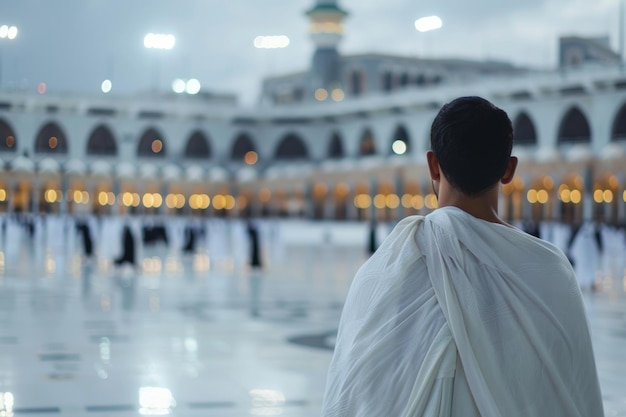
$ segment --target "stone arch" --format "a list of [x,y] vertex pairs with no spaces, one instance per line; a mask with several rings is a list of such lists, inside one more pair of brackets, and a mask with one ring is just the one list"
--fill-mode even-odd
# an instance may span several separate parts
[[111,130],[105,125],[98,125],[92,132],[88,139],[86,151],[87,155],[102,156],[117,156],[117,144]]
[[4,120],[0,119],[0,152],[15,152],[17,147],[16,138],[15,133],[12,127]]
[[49,122],[40,129],[37,135],[35,145],[35,153],[68,154],[68,146],[65,134],[57,124],[53,122]]
[[161,158],[166,156],[166,146],[164,137],[154,128],[148,128],[143,134],[140,139],[137,150],[137,155],[141,157],[157,157]]
[[[390,154],[396,154],[400,155],[409,153],[411,148],[409,135],[407,129],[402,125],[398,125],[390,141],[389,150]],[[404,148],[394,145],[397,141],[404,142]]]
[[282,139],[276,148],[274,156],[276,160],[298,160],[309,159],[309,154],[305,143],[296,133],[289,133]]
[[203,159],[209,159],[212,155],[210,144],[208,139],[204,133],[198,130],[192,133],[189,138],[186,144],[184,155],[186,158]]
[[359,155],[361,156],[376,155],[376,146],[374,137],[370,129],[368,127],[363,133],[360,140],[359,145]]
[[256,153],[256,147],[252,138],[246,133],[240,133],[236,138],[233,144],[231,152],[231,160],[243,160],[246,153],[251,151]]
[[614,119],[612,127],[611,140],[613,141],[626,140],[626,103],[621,106]]
[[587,118],[584,114],[578,107],[574,106],[566,112],[561,121],[559,128],[557,142],[560,144],[590,143],[591,139],[591,129]]
[[520,145],[537,145],[537,139],[536,130],[534,124],[526,112],[521,112],[516,117],[513,124],[514,128],[514,136],[515,144]]
[[327,155],[328,159],[342,159],[345,155],[344,149],[343,142],[339,133],[335,132],[332,136],[329,143]]

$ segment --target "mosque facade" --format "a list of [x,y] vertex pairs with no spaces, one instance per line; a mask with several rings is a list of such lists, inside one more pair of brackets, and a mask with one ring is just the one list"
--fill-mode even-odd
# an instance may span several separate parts
[[536,71],[503,63],[398,57],[375,54],[342,57],[337,48],[343,32],[341,21],[348,14],[333,1],[321,0],[308,11],[315,51],[309,71],[265,79],[258,106],[243,109],[231,95],[184,96],[171,94],[125,97],[103,96],[63,96],[14,93],[0,95],[0,213],[135,214],[237,217],[279,216],[342,220],[394,220],[410,214],[426,213],[437,207],[425,161],[431,123],[441,105],[461,95],[481,95],[507,111],[514,124],[516,142],[514,152],[521,160],[515,181],[504,187],[500,203],[503,216],[511,220],[557,220],[572,223],[595,220],[616,224],[626,222],[626,76],[621,59],[602,39],[562,38],[558,70]]

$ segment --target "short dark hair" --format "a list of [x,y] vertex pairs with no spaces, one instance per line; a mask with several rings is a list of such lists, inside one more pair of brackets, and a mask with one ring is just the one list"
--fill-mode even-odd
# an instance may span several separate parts
[[435,118],[431,127],[431,149],[437,158],[444,175],[452,187],[471,197],[480,195],[499,181],[506,171],[513,144],[513,129],[511,121],[505,112],[488,101],[480,97],[471,96],[458,98],[443,106]]

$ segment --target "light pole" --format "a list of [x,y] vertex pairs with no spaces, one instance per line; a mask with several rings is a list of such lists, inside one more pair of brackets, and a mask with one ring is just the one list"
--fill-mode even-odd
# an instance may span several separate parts
[[[434,15],[432,16],[428,16],[420,18],[415,21],[415,27],[417,31],[421,33],[430,32],[442,28],[442,21],[440,17]],[[428,42],[424,41],[424,45]],[[427,53],[424,51],[424,55]]]
[[[0,39],[4,39],[13,40],[17,37],[18,32],[18,28],[16,26],[0,25]],[[1,53],[0,55],[0,90],[2,87],[2,75],[3,63]]]
[[[176,41],[174,34],[148,33],[144,38],[144,47],[148,49],[166,50],[170,50],[174,48]],[[160,66],[161,62],[157,57],[157,61],[153,71],[154,83],[154,90],[157,91],[160,78]]]

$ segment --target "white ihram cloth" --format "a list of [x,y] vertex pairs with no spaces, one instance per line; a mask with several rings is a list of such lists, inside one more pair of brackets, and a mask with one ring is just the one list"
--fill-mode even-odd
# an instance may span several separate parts
[[603,417],[603,409],[584,305],[574,273],[567,259],[556,247],[513,228],[480,220],[456,208],[446,206],[425,217],[415,216],[404,219],[356,275],[344,306],[335,351],[329,372],[322,414],[327,417],[479,416],[484,417]]

